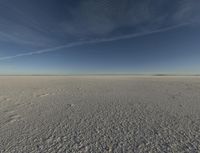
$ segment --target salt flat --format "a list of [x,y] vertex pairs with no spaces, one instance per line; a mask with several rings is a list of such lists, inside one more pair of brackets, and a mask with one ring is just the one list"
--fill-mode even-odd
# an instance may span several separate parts
[[71,153],[86,152],[90,153],[122,152],[127,153],[136,152],[193,152],[191,153],[200,152],[200,77],[176,77],[140,76],[136,77],[130,76],[71,76],[65,77],[51,76],[47,77],[37,76],[28,77],[22,76],[14,77],[2,76],[0,79],[0,149],[2,153],[41,153],[45,152],[50,153]]

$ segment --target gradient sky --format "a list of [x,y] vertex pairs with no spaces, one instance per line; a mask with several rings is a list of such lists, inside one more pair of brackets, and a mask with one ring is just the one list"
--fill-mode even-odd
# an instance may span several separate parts
[[57,75],[70,74],[155,74],[159,73],[176,74],[200,74],[200,0],[103,0],[6,0],[0,0],[0,74],[53,74]]

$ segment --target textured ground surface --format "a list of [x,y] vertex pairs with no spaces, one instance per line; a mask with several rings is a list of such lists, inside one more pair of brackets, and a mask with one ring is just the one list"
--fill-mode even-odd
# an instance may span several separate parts
[[2,153],[41,153],[45,152],[54,153],[71,153],[86,152],[90,153],[122,152],[127,153],[136,152],[154,152],[190,152],[194,153],[200,151],[200,78],[196,77],[98,77],[92,77],[0,77],[0,148]]

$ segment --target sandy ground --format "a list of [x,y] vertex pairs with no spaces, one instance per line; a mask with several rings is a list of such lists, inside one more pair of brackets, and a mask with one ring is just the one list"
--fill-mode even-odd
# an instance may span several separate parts
[[65,153],[77,153],[81,152],[96,153],[112,152],[116,153],[149,152],[155,153],[158,152],[189,152],[193,153],[200,152],[200,77],[147,77],[113,76],[69,77],[5,77],[0,77],[0,145],[1,153]]

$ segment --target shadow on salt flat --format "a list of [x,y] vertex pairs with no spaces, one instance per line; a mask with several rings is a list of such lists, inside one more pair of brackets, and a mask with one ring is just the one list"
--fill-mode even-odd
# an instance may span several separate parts
[[0,102],[10,101],[10,98],[9,98],[5,96],[0,96]]
[[39,94],[35,96],[40,98],[44,97],[51,95],[48,93],[44,93],[46,94]]
[[5,126],[6,125],[16,122],[20,121],[22,118],[21,116],[17,114],[13,111],[11,110],[12,111],[6,110],[8,111],[4,111],[5,115],[7,116],[6,119],[6,120],[3,125]]

